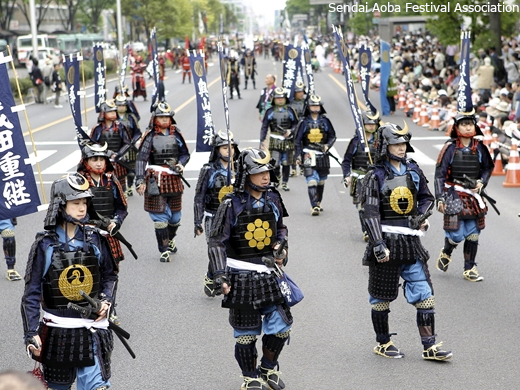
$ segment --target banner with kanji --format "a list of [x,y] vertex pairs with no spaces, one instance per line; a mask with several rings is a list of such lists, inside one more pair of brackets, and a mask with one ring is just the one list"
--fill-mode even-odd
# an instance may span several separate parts
[[103,51],[103,47],[99,44],[95,44],[93,48],[94,50],[94,62],[95,84],[95,110],[99,114],[101,105],[106,99],[106,70]]
[[381,41],[380,46],[381,57],[380,78],[380,98],[382,110],[382,114],[386,116],[390,115],[390,105],[387,99],[387,95],[388,83],[390,76],[391,67],[390,58],[390,47],[389,42]]
[[126,45],[126,50],[125,54],[122,59],[120,75],[119,76],[119,83],[121,88],[125,85],[125,81],[126,73],[128,65],[128,60],[130,48],[130,44]]
[[158,104],[159,100],[159,90],[160,76],[158,56],[157,49],[157,45],[156,28],[153,28],[151,32],[150,38],[151,46],[151,55],[153,66],[154,88],[153,88],[151,104],[151,112],[153,112],[153,108],[155,104]]
[[363,149],[368,152],[368,147],[366,146],[364,129],[361,117],[357,103],[357,100],[354,89],[354,85],[350,68],[350,62],[348,50],[345,45],[341,31],[333,26],[334,34],[339,55],[341,61],[343,66],[345,76],[347,91],[347,95],[349,100],[350,106],[356,129],[356,131]]
[[5,57],[0,51],[0,192],[2,196],[0,200],[0,219],[9,219],[37,212],[41,203],[39,197],[34,174],[25,144],[18,116],[18,111],[25,110],[25,106],[16,106],[12,92],[6,64],[11,61],[11,57]]
[[80,97],[84,95],[84,91],[80,91],[79,82],[80,71],[79,68],[79,61],[83,59],[77,55],[71,54],[69,57],[63,56],[63,62],[65,70],[65,79],[67,87],[69,102],[72,114],[79,147],[81,148],[88,143],[92,142],[82,127],[82,123]]
[[461,31],[461,47],[460,68],[460,80],[458,85],[457,98],[457,112],[470,112],[473,108],[471,97],[470,74],[469,66],[470,62],[470,31]]
[[196,152],[206,152],[212,150],[214,133],[215,133],[211,110],[209,95],[207,84],[203,53],[190,52],[189,55],[189,60],[191,69],[193,76],[197,106],[197,131]]
[[[226,68],[227,70],[226,61],[224,55],[222,42],[219,41],[217,46],[218,48],[219,60],[219,64],[221,79],[222,93],[224,109],[224,114],[225,118],[226,128],[228,139],[231,139],[230,132],[229,107],[228,105],[227,92],[228,88],[226,74]],[[229,163],[227,170],[227,180],[226,184],[228,187],[231,183],[231,163]],[[228,158],[231,159],[231,154],[230,152]]]
[[284,45],[284,62],[283,67],[282,86],[289,100],[293,100],[292,99],[294,95],[295,83],[297,75],[299,70],[300,64],[299,55],[300,57],[300,53],[293,45],[287,44],[289,45]]
[[376,114],[378,110],[374,107],[370,100],[368,95],[370,86],[371,57],[371,50],[365,43],[359,47],[359,71],[360,81],[365,103],[372,113]]
[[311,56],[310,52],[309,47],[305,45],[303,48],[303,57],[305,61],[305,72],[307,76],[308,86],[308,92],[309,96],[315,94],[315,89],[314,78],[311,61]]

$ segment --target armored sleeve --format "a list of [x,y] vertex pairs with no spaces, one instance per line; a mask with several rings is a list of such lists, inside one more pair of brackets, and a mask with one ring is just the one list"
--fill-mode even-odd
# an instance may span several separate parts
[[128,214],[128,209],[126,197],[123,192],[121,185],[117,177],[113,176],[112,175],[111,179],[113,183],[113,187],[115,194],[115,217],[119,220],[120,226]]
[[444,193],[444,187],[445,183],[454,153],[455,147],[451,141],[448,141],[444,146],[439,155],[437,160],[434,178],[435,198],[438,199],[442,198]]
[[111,302],[113,301],[115,285],[118,279],[115,262],[113,257],[107,239],[97,232],[95,235],[96,239],[94,243],[98,248],[100,252],[100,260],[99,258],[101,280],[100,281],[100,299],[106,299]]
[[90,134],[90,138],[95,142],[99,142],[99,141],[101,134],[101,128],[98,124],[92,128]]
[[199,176],[195,190],[194,205],[194,222],[195,226],[202,226],[202,222],[205,208],[205,197],[208,187],[210,176],[210,171],[211,167],[210,164],[205,164],[200,171]]
[[287,108],[289,112],[289,116],[291,120],[291,124],[290,131],[294,134],[295,132],[299,122],[297,113],[296,112],[292,107],[288,105]]
[[328,135],[328,139],[327,144],[329,148],[330,149],[333,145],[337,139],[335,130],[331,122],[327,117],[323,116],[322,117],[325,123],[326,128]]
[[217,276],[225,273],[226,264],[227,262],[226,245],[230,237],[232,224],[235,219],[235,212],[231,198],[225,198],[225,200],[220,204],[212,224],[209,242],[208,252],[209,260],[214,271],[215,276]]
[[21,302],[21,312],[25,339],[32,337],[38,334],[38,330],[40,318],[40,305],[42,293],[42,282],[45,265],[45,248],[42,237],[37,238],[31,248],[28,260],[25,276],[25,287]]
[[435,201],[435,197],[431,193],[428,186],[428,181],[423,172],[416,163],[411,164],[411,168],[418,174],[419,178],[419,184],[417,196],[418,207],[418,211],[420,214],[424,214],[428,208],[431,204],[431,203]]
[[294,141],[295,149],[295,156],[297,157],[301,157],[303,147],[302,144],[303,137],[307,124],[306,120],[305,118],[300,121],[295,134],[295,143]]
[[152,146],[153,138],[153,134],[154,134],[152,129],[148,129],[143,137],[143,141],[140,146],[137,156],[136,161],[136,180],[144,180],[145,174],[145,169],[150,157],[150,154]]
[[279,217],[277,221],[277,237],[275,241],[280,242],[288,235],[288,231],[287,227],[284,223],[283,218],[288,215],[279,192],[273,192],[271,199],[276,207],[278,208],[279,212]]
[[380,207],[380,180],[375,170],[370,170],[362,181],[361,200],[362,207],[361,218],[369,236],[371,242],[377,244],[383,241],[381,224]]
[[260,143],[264,142],[267,136],[269,122],[270,122],[272,115],[273,110],[274,109],[270,108],[265,112],[263,119],[260,135]]
[[487,186],[493,170],[494,168],[494,163],[489,151],[487,147],[480,141],[477,147],[481,154],[481,175],[480,179],[481,179],[484,186]]
[[130,113],[129,116],[130,120],[131,118],[132,125],[131,132],[132,138],[132,142],[141,137],[142,135],[138,121],[138,120],[135,115],[136,114]]
[[184,138],[180,132],[180,129],[177,128],[175,135],[177,142],[179,146],[179,163],[183,165],[184,167],[189,162],[190,158],[190,156],[188,148],[186,142]]
[[345,152],[341,166],[343,172],[343,176],[346,177],[350,176],[351,172],[351,168],[352,160],[353,156],[356,151],[356,149],[358,141],[357,135],[351,139],[351,140]]

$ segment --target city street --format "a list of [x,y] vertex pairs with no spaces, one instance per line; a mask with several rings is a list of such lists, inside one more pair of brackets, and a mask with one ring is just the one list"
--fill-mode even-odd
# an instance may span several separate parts
[[[520,229],[519,188],[502,188],[503,177],[492,176],[487,191],[496,200],[501,216],[490,210],[480,240],[477,262],[485,281],[474,283],[463,280],[462,244],[455,251],[448,273],[441,273],[434,266],[444,240],[441,214],[435,212],[430,219],[431,226],[422,242],[431,255],[429,263],[436,299],[436,332],[444,347],[453,351],[453,359],[447,362],[423,361],[421,340],[416,325],[416,308],[406,303],[402,289],[398,299],[391,305],[390,332],[398,334],[391,339],[407,356],[403,359],[386,359],[372,353],[376,344],[368,300],[368,268],[360,264],[365,248],[357,214],[337,163],[331,159],[331,173],[326,183],[322,214],[312,217],[304,176],[292,177],[289,182],[290,192],[281,192],[290,216],[285,221],[289,229],[289,261],[285,269],[304,291],[305,299],[292,309],[294,320],[290,341],[280,356],[280,370],[287,390],[400,389],[500,389],[517,388],[519,356],[516,347],[520,317],[514,292],[519,284],[520,266],[516,244]],[[129,342],[137,357],[134,361],[117,339],[112,357],[112,389],[148,389],[239,390],[241,383],[240,370],[234,358],[234,341],[227,310],[220,308],[221,297],[209,298],[203,294],[202,283],[208,260],[204,236],[193,238],[193,197],[199,170],[208,158],[208,153],[195,153],[196,127],[196,104],[193,84],[182,82],[182,73],[167,68],[165,84],[168,102],[176,113],[175,118],[192,154],[184,175],[193,186],[184,190],[182,223],[177,238],[178,250],[171,263],[160,263],[152,221],[143,209],[143,198],[134,193],[129,199],[129,215],[120,230],[140,257],[136,260],[126,251],[126,260],[121,263],[117,305],[122,327],[132,334]],[[52,105],[28,105],[27,111],[35,142],[46,195],[53,180],[75,169],[80,157],[68,103],[62,98],[63,109],[54,109]],[[0,269],[0,369],[33,370],[34,362],[25,355],[20,309],[24,283],[6,281],[4,264]],[[255,108],[267,74],[272,73],[281,80],[282,64],[259,57],[255,91],[251,84],[229,103],[231,129],[241,148],[259,146],[260,122]],[[315,74],[316,90],[339,137],[331,152],[341,160],[355,129],[347,99],[344,76],[326,68]],[[416,153],[409,155],[421,165],[433,193],[433,175],[437,156],[447,138],[443,133],[427,131],[407,119]],[[45,212],[19,217],[16,229],[18,273],[24,274],[29,251],[36,233],[42,229]],[[214,55],[207,77],[214,123],[217,130],[225,128],[218,61]],[[87,92],[87,118],[82,121],[91,129],[96,122],[93,91],[91,87]],[[143,132],[149,121],[150,98],[145,103],[140,96],[136,100]],[[20,119],[29,153],[33,151],[25,119],[22,113]],[[382,120],[403,124],[404,114],[400,111]],[[380,107],[378,92],[370,91],[375,107]],[[110,98],[116,85],[113,80],[109,84]],[[151,80],[147,80],[148,97],[152,91]]]

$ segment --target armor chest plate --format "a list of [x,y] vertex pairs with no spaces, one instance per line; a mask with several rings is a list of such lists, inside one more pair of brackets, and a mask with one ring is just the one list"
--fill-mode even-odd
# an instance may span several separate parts
[[263,207],[247,211],[245,210],[237,217],[237,224],[231,229],[231,233],[227,248],[227,256],[233,258],[240,260],[247,261],[250,259],[257,258],[256,263],[261,263],[261,256],[272,255],[272,245],[277,236],[276,223],[274,212],[270,210],[266,212]]
[[217,172],[214,177],[214,182],[212,187],[208,189],[206,195],[206,199],[205,208],[209,211],[216,212],[224,196],[231,192],[232,192],[232,186],[227,186],[227,177],[219,172]]
[[115,210],[115,200],[113,191],[111,186],[106,186],[102,187],[89,187],[94,196],[92,199],[92,203],[96,211],[102,216],[111,218],[114,214]]
[[177,159],[179,156],[179,149],[177,141],[174,136],[159,135],[155,135],[153,139],[152,150],[153,161],[151,162],[154,164],[160,165],[165,163],[164,160]]
[[52,309],[66,309],[69,302],[82,306],[86,306],[89,304],[79,295],[80,289],[93,298],[97,298],[100,288],[100,279],[99,262],[91,247],[87,253],[80,250],[70,252],[66,252],[56,249],[53,253],[50,266],[43,282],[43,306]]
[[114,123],[113,126],[113,131],[109,131],[104,128],[100,137],[99,142],[102,146],[106,142],[108,146],[108,149],[116,152],[120,150],[122,146],[123,141],[120,134],[118,125]]
[[380,193],[380,204],[381,218],[382,220],[401,219],[411,216],[415,216],[417,213],[417,191],[409,172],[402,176],[396,176],[392,179],[387,179]]
[[470,149],[456,149],[451,166],[451,174],[449,179],[453,180],[455,179],[459,180],[463,180],[463,175],[465,174],[469,177],[473,179],[480,179],[480,166],[479,157],[477,152],[472,153]]
[[291,127],[291,121],[289,115],[289,111],[285,108],[279,109],[275,108],[273,112],[273,117],[269,124],[270,129],[272,133],[279,134],[285,133],[279,129],[278,126],[286,130]]
[[[359,142],[357,148],[356,152],[352,158],[352,169],[361,170],[367,170],[368,166],[370,165],[370,161],[368,155],[362,148]],[[373,143],[368,143],[370,155],[374,158],[376,151]]]
[[303,137],[303,143],[304,147],[311,147],[316,144],[322,145],[327,143],[328,139],[328,135],[325,129],[324,123],[319,119],[315,120],[308,120],[306,130],[305,128],[305,133]]
[[293,101],[291,104],[291,106],[297,114],[299,118],[303,115],[303,111],[305,107],[304,102],[304,100],[300,100],[298,101]]

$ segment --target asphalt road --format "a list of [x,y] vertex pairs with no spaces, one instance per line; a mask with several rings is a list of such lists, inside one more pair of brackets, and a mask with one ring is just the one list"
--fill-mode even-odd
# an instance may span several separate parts
[[[290,234],[290,261],[286,270],[304,291],[305,299],[293,309],[294,323],[290,342],[281,353],[280,366],[287,389],[497,389],[516,388],[518,380],[517,368],[520,359],[517,348],[519,317],[516,296],[520,267],[516,243],[519,238],[519,189],[502,188],[503,177],[492,177],[487,192],[496,199],[502,215],[489,211],[486,229],[482,232],[478,255],[479,269],[486,280],[478,284],[463,280],[462,247],[456,250],[449,270],[446,274],[436,271],[434,264],[444,240],[441,215],[436,212],[430,219],[431,227],[423,241],[431,255],[430,264],[436,299],[436,333],[445,346],[453,351],[453,360],[444,363],[423,361],[414,307],[407,304],[402,294],[391,306],[390,331],[398,334],[392,338],[407,357],[396,360],[376,356],[372,351],[376,343],[370,317],[367,288],[368,269],[360,264],[365,245],[362,240],[356,211],[343,185],[340,167],[334,163],[326,185],[323,206],[325,210],[319,217],[311,217],[304,177],[290,178],[291,191],[282,194],[290,216],[286,221]],[[193,185],[185,190],[182,225],[177,240],[179,250],[172,263],[160,263],[152,222],[143,210],[143,197],[129,197],[129,215],[121,230],[139,255],[138,261],[128,255],[121,267],[117,309],[123,327],[131,333],[130,343],[138,358],[133,360],[118,340],[112,357],[113,389],[179,389],[238,390],[241,383],[239,368],[234,358],[234,341],[225,310],[220,307],[220,298],[207,298],[202,291],[202,279],[207,267],[206,245],[203,237],[193,238],[193,195],[198,172],[208,155],[193,153],[185,175]],[[54,109],[52,105],[28,105],[27,111],[39,156],[45,191],[47,195],[53,180],[75,169],[79,156],[69,109],[64,103],[64,109]],[[24,282],[11,282],[0,278],[0,369],[31,370],[34,364],[25,354],[19,306]],[[259,58],[257,89],[241,90],[242,100],[230,100],[231,128],[242,147],[258,146],[260,123],[255,108],[266,73],[281,75],[281,64]],[[317,91],[338,134],[335,152],[342,156],[354,129],[342,76],[325,69],[315,75]],[[196,109],[193,84],[181,84],[181,74],[168,69],[166,82],[167,99],[176,112],[175,118],[191,150],[195,149]],[[412,143],[417,152],[414,156],[432,183],[435,160],[446,137],[418,127],[408,120],[413,136]],[[16,230],[18,271],[23,274],[30,246],[37,231],[42,230],[42,213],[20,217]],[[208,79],[214,121],[218,130],[225,128],[218,68],[210,65]],[[137,98],[142,128],[148,123],[149,103]],[[92,128],[96,119],[90,95],[87,125]],[[383,120],[402,123],[403,113]],[[379,107],[379,96],[372,91],[372,100]],[[22,116],[24,134],[29,129]],[[28,150],[32,150],[30,138],[26,136]]]

